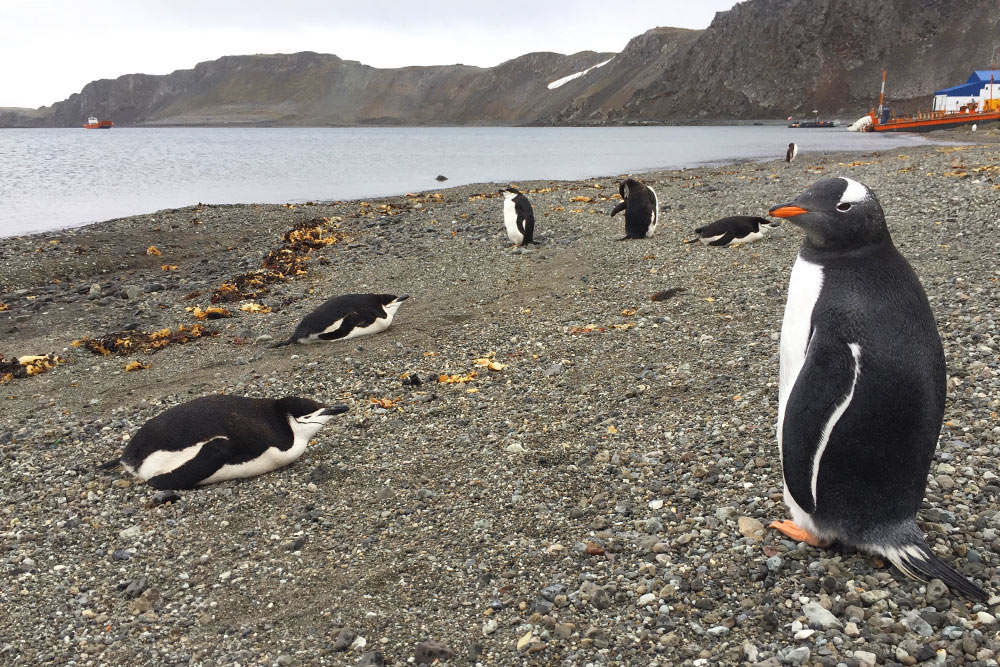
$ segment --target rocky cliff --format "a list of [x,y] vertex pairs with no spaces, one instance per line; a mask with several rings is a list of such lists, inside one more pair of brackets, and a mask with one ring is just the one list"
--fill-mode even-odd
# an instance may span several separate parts
[[[288,55],[229,56],[162,76],[135,74],[89,83],[81,92],[49,107],[29,111],[0,109],[0,126],[77,126],[89,115],[112,118],[119,125],[404,125],[685,123],[729,119],[782,118],[818,110],[824,115],[859,116],[876,102],[882,68],[889,70],[888,95],[898,109],[928,108],[933,90],[964,81],[973,69],[987,68],[1000,30],[996,0],[747,0],[718,15],[706,30],[655,28],[631,40],[620,54],[585,52],[569,55],[532,53],[487,69],[461,65],[380,69],[329,55],[307,52]],[[550,83],[591,68],[587,73],[552,89]]]

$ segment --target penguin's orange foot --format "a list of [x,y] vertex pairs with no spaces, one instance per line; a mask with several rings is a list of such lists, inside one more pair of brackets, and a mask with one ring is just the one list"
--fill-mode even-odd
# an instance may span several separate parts
[[768,526],[777,530],[795,541],[804,541],[808,544],[815,547],[825,548],[831,545],[833,541],[824,541],[801,528],[791,520],[786,520],[782,521],[774,521]]

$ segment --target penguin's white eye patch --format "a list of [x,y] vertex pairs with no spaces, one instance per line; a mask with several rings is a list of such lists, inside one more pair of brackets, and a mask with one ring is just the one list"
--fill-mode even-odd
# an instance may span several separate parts
[[848,202],[842,202],[836,206],[838,211],[846,212],[852,208],[852,204]]

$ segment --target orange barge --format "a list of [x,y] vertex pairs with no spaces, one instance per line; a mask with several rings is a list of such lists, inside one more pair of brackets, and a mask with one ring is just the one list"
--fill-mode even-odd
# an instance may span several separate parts
[[[873,109],[853,125],[852,129],[876,132],[922,132],[980,123],[1000,121],[1000,95],[995,95],[997,70],[975,71],[967,83],[936,92],[934,101],[935,111],[897,116],[884,103],[885,71],[883,71],[882,89],[878,111]],[[949,99],[955,108],[948,109]]]

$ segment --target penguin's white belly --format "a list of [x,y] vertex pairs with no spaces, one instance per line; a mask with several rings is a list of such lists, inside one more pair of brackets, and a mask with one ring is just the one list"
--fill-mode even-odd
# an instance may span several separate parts
[[[790,393],[805,362],[811,328],[812,313],[821,291],[823,282],[822,266],[806,261],[800,255],[793,266],[781,332],[780,346],[779,395],[777,434],[779,456],[783,463],[782,437],[784,414]],[[783,496],[794,521],[802,528],[814,534],[818,533],[809,515],[795,502],[786,485]]]
[[511,242],[516,245],[522,245],[525,236],[517,229],[517,216],[515,204],[511,198],[504,201],[504,219],[505,229],[508,237]]
[[703,243],[707,245],[725,236],[720,234],[715,236],[707,237],[699,237],[699,240]]
[[658,199],[656,193],[651,187],[647,186],[651,194],[653,195],[654,203],[649,226],[646,232],[646,238],[650,238],[654,235],[658,222]]
[[302,455],[309,440],[296,437],[292,447],[287,450],[282,450],[275,447],[270,447],[254,459],[238,464],[225,464],[209,477],[199,482],[199,486],[239,478],[244,478],[256,476],[290,464]]
[[764,234],[760,231],[752,232],[745,236],[740,238],[735,238],[727,245],[731,246],[735,246],[750,243],[763,238]]
[[123,465],[127,470],[145,481],[157,476],[171,472],[183,465],[195,457],[205,445],[216,440],[225,440],[229,438],[220,435],[191,445],[181,450],[159,450],[152,453],[143,460],[136,470],[127,465]]
[[391,323],[392,316],[390,315],[384,318],[379,318],[369,325],[362,327],[356,327],[349,333],[340,340],[344,340],[370,334],[378,333],[388,328]]

